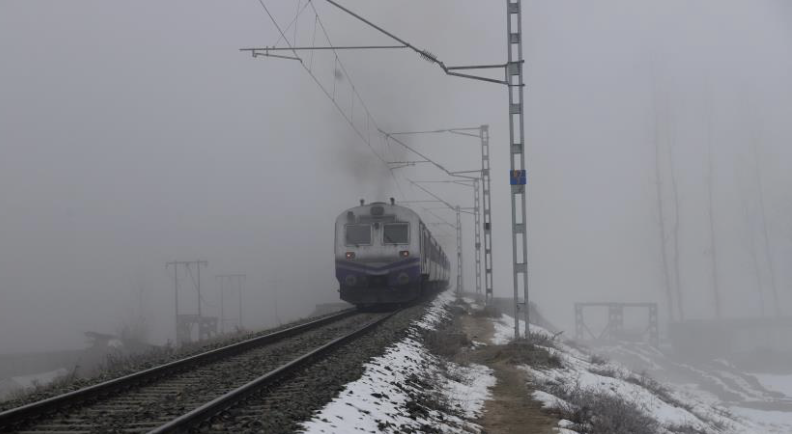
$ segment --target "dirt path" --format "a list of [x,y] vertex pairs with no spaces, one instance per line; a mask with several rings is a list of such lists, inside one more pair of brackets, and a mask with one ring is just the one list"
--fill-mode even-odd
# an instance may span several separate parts
[[[532,391],[526,381],[526,373],[515,367],[506,363],[497,361],[486,364],[494,370],[497,381],[497,385],[491,389],[493,397],[485,403],[483,417],[477,422],[483,427],[485,434],[553,434],[559,432],[555,429],[559,420],[542,410],[541,404],[531,398]],[[460,315],[457,322],[470,340],[490,345],[494,330],[491,322],[485,318],[474,317],[469,315]],[[467,358],[471,356],[462,354],[458,357]]]

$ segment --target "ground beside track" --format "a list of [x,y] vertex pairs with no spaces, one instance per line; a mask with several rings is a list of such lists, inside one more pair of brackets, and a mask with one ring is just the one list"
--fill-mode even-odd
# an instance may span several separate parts
[[87,378],[69,376],[57,380],[51,384],[45,385],[23,393],[14,398],[0,402],[0,412],[110,380],[153,367],[165,364],[252,338],[271,334],[327,316],[332,313],[299,319],[274,328],[252,332],[237,333],[218,336],[206,341],[188,344],[179,349],[164,347],[155,348],[148,352],[127,356],[122,359],[109,360],[106,366]]

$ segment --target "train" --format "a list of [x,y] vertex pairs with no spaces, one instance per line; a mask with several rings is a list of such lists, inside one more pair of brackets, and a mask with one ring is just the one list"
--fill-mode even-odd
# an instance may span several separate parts
[[416,300],[424,294],[445,289],[448,285],[450,273],[450,262],[442,248],[416,212],[407,207],[398,205],[392,197],[390,203],[378,202],[367,204],[360,199],[360,205],[346,210],[337,217],[335,224],[335,273],[340,286],[340,299],[360,307],[404,304]]

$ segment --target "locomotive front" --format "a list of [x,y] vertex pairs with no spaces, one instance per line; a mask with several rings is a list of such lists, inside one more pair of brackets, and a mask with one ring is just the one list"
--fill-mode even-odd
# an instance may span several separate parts
[[422,278],[421,271],[419,219],[416,213],[407,208],[395,205],[392,199],[391,203],[377,202],[366,205],[361,200],[361,205],[347,210],[337,218],[335,228],[335,248],[336,276],[339,281],[341,300],[357,305],[367,305],[401,303],[411,301],[420,295]]

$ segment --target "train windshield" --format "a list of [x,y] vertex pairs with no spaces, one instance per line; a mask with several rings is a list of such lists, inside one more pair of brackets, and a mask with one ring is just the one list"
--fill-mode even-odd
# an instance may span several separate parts
[[395,223],[393,224],[384,224],[383,238],[384,244],[409,244],[409,223]]
[[346,229],[345,237],[346,245],[367,245],[371,244],[371,225],[348,225],[344,228]]

